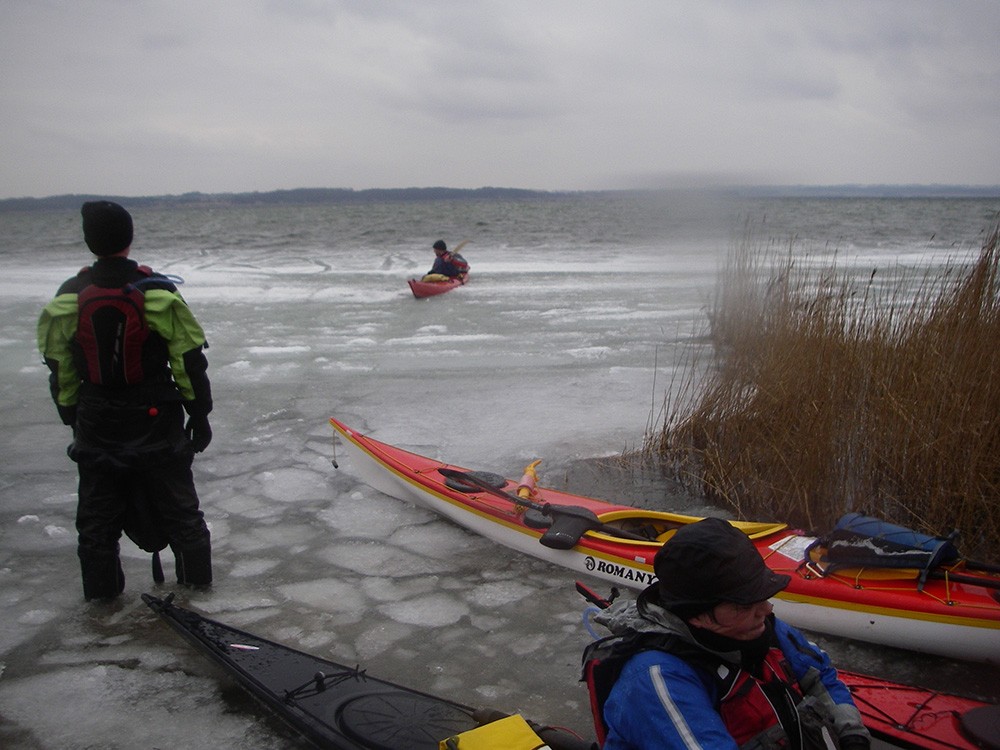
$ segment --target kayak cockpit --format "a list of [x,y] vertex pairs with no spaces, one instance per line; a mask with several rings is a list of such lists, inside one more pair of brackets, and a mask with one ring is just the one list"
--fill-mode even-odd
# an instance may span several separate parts
[[[664,512],[627,509],[597,514],[603,528],[589,532],[595,536],[610,535],[604,528],[615,528],[647,539],[649,544],[661,545],[671,537],[675,531],[683,526],[702,520],[702,517]],[[733,526],[747,534],[750,539],[756,539],[771,535],[787,529],[788,525],[784,523],[743,521],[731,520]]]

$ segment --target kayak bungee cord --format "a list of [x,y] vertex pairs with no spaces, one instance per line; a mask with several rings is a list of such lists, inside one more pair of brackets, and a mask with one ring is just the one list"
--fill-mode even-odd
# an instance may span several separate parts
[[302,685],[294,689],[285,691],[284,703],[295,703],[298,698],[313,697],[323,692],[329,687],[337,685],[352,679],[363,681],[367,678],[366,672],[358,665],[351,669],[347,669],[334,674],[328,675],[321,671],[317,671],[312,678]]

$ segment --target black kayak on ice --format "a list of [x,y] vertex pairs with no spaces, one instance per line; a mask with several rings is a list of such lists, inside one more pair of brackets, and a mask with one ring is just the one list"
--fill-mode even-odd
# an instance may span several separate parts
[[[143,601],[196,648],[218,664],[245,689],[319,748],[338,750],[438,750],[441,741],[506,715],[498,712],[479,710],[369,676],[363,669],[340,664],[274,642],[205,617],[172,603],[172,594],[163,599],[143,593]],[[597,746],[566,731],[532,724],[537,734],[554,750],[590,750]]]

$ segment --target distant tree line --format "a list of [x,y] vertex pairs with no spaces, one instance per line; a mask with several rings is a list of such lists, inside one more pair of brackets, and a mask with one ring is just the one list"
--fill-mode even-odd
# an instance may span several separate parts
[[263,192],[229,193],[210,193],[192,192],[176,195],[146,196],[124,196],[81,194],[69,194],[39,198],[14,198],[0,200],[0,210],[21,210],[78,208],[84,201],[102,199],[124,203],[131,207],[159,207],[205,205],[292,205],[338,203],[365,203],[449,200],[528,200],[551,199],[576,193],[537,191],[521,189],[487,187],[472,189],[430,187],[423,188],[374,189],[356,190],[345,188],[304,188]]
[[[334,203],[346,204],[451,200],[556,200],[572,197],[655,193],[657,190],[549,191],[493,187],[470,189],[438,187],[417,188],[407,188],[354,190],[349,188],[303,188],[262,192],[226,193],[191,192],[175,195],[143,196],[118,196],[83,194],[68,194],[38,198],[26,197],[0,200],[0,211],[45,210],[75,208],[85,201],[99,199],[113,200],[134,207],[269,205],[297,205]],[[745,186],[715,187],[710,191],[733,197],[754,198],[796,198],[991,198],[1000,197],[1000,186],[920,185],[835,185],[825,186],[789,185],[785,186]]]

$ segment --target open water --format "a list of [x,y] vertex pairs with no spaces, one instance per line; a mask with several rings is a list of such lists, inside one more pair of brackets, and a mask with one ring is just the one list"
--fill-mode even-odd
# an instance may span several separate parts
[[[359,482],[343,455],[336,470],[329,415],[393,444],[475,468],[514,476],[539,457],[543,484],[675,510],[697,510],[697,499],[679,498],[646,476],[590,461],[638,446],[686,356],[702,346],[720,259],[746,233],[844,264],[885,269],[921,267],[975,257],[1000,205],[1000,199],[781,199],[730,201],[698,195],[637,198],[609,195],[544,200],[136,209],[133,258],[184,279],[182,292],[207,330],[215,400],[213,444],[196,461],[196,477],[214,542],[216,584],[200,593],[151,582],[147,557],[123,539],[127,593],[112,606],[83,602],[75,550],[75,466],[64,456],[70,433],[57,419],[34,338],[36,316],[62,280],[89,262],[76,211],[0,212],[0,456],[0,746],[7,748],[282,748],[299,746],[296,738],[252,703],[145,608],[138,594],[177,592],[179,602],[239,627],[346,663],[362,663],[370,673],[469,703],[513,710],[589,733],[591,722],[578,659],[588,637],[580,622],[584,605],[566,572],[497,547],[424,511],[380,494]],[[998,670],[820,637],[839,665],[997,700]],[[428,270],[437,238],[458,244],[473,267],[470,284],[442,297],[417,302],[404,281]]]

